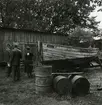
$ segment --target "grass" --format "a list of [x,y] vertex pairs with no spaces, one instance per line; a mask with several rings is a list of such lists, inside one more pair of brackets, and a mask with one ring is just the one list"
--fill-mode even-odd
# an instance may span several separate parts
[[[21,81],[17,82],[12,82],[12,77],[8,78],[6,76],[6,70],[2,69],[0,69],[0,105],[101,105],[102,101],[101,98],[102,100],[102,91],[95,91],[96,88],[93,89],[91,93],[87,95],[82,97],[78,97],[72,98],[68,95],[69,96],[61,96],[54,92],[49,94],[43,95],[37,94],[35,93],[35,89],[34,78],[30,79],[27,78],[26,73],[25,75],[22,71],[21,76]],[[95,82],[93,81],[92,83],[93,78],[95,79],[96,77],[96,79],[100,76],[102,75],[102,71],[100,70],[92,70],[85,74],[85,75],[89,80],[90,82],[91,80],[91,89],[92,87],[92,86],[96,86]]]

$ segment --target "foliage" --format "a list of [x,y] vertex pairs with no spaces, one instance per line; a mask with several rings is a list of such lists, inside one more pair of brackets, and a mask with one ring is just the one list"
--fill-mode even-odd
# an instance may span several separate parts
[[70,34],[69,39],[68,41],[70,45],[77,46],[79,46],[83,43],[87,43],[86,47],[87,46],[88,48],[89,44],[93,41],[93,38],[91,37],[95,36],[95,33],[91,32],[90,30],[81,28],[82,27],[76,27],[78,28],[74,28],[76,29]]
[[4,27],[8,27],[24,29],[28,29],[40,31],[44,31],[56,33],[67,33],[74,29],[75,27],[80,26],[86,28],[97,29],[97,26],[98,22],[95,22],[95,18],[90,18],[89,16],[91,11],[92,12],[94,10],[97,4],[92,4],[90,3],[96,0],[0,0],[0,17],[1,21],[0,22],[0,26]]

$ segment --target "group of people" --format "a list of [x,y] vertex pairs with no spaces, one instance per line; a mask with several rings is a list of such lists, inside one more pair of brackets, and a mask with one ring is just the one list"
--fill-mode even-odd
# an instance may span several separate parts
[[[19,49],[18,44],[14,44],[13,48],[9,53],[9,60],[7,62],[7,77],[8,77],[12,74],[13,81],[19,81],[21,79],[20,76],[20,64],[22,57],[22,51]],[[24,56],[24,70],[26,74],[27,72],[27,75],[30,79],[32,76],[33,62],[33,54],[30,50],[30,48],[28,45],[26,48],[26,52]]]

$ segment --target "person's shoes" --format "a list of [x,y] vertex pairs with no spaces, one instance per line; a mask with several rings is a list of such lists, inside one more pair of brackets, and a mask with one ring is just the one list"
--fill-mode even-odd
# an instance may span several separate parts
[[20,81],[22,79],[18,78],[17,81]]
[[30,74],[27,74],[28,78],[30,78]]
[[16,82],[15,78],[13,81],[14,82]]
[[10,76],[7,76],[8,79]]
[[33,78],[33,75],[30,75],[30,78]]

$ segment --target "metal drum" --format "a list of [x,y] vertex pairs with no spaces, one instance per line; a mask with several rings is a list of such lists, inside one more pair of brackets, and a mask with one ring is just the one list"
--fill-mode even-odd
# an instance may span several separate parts
[[63,76],[56,76],[53,80],[53,87],[54,89],[57,93],[62,95],[70,93],[69,92],[69,83],[67,77]]
[[35,70],[35,87],[36,93],[48,93],[52,91],[52,66],[48,66],[42,65],[44,66],[37,67]]
[[88,80],[82,76],[78,75],[70,75],[68,78],[71,84],[71,91],[73,94],[80,95],[84,95],[88,93],[89,92],[90,84]]

